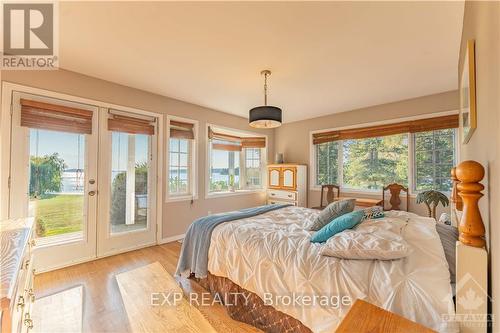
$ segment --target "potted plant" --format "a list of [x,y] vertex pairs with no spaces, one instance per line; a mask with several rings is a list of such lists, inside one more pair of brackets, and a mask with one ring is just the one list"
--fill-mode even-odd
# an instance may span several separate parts
[[418,204],[423,203],[425,204],[428,210],[428,216],[436,219],[436,210],[437,206],[441,203],[445,207],[449,205],[449,200],[446,195],[441,192],[434,190],[429,190],[421,192],[417,195],[416,201]]

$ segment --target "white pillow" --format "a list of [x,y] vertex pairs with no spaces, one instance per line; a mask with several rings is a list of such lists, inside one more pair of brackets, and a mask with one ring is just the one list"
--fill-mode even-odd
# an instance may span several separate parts
[[347,230],[332,237],[323,245],[320,251],[320,255],[336,257],[343,259],[358,259],[381,260],[391,260],[403,258],[409,255],[409,250],[408,245],[404,239],[399,235],[389,230],[379,229],[372,233],[366,233],[354,230]]

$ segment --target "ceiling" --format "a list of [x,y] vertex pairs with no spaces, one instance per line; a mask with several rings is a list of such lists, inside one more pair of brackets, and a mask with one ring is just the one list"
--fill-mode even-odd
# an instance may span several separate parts
[[457,89],[457,67],[463,16],[463,2],[426,2],[197,2],[60,2],[60,64],[62,68],[241,116],[247,117],[249,108],[263,104],[262,69],[273,70],[269,80],[269,103],[283,108],[284,122],[288,122]]

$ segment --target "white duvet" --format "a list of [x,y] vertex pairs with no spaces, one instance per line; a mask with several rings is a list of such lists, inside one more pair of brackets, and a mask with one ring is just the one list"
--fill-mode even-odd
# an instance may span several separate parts
[[[319,255],[322,244],[310,243],[312,233],[303,229],[304,223],[317,215],[319,211],[298,207],[288,207],[250,218],[224,223],[216,227],[212,234],[209,252],[208,269],[211,274],[228,278],[240,286],[256,294],[275,308],[299,320],[314,332],[333,332],[350,308],[349,300],[362,299],[441,332],[457,332],[456,324],[443,322],[442,315],[454,314],[448,267],[433,220],[404,212],[388,212],[383,220],[402,227],[402,235],[411,249],[410,255],[402,259],[390,261],[366,260],[347,260]],[[344,305],[336,300],[343,297]]]

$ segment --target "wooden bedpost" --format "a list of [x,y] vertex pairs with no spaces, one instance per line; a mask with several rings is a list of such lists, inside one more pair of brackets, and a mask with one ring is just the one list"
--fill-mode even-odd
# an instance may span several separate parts
[[452,204],[454,204],[455,209],[459,211],[463,211],[463,203],[458,191],[457,186],[459,182],[459,181],[456,175],[456,167],[451,168],[452,189],[451,196],[450,200]]
[[480,192],[485,188],[480,182],[486,173],[481,163],[473,161],[464,161],[458,165],[452,174],[458,181],[455,192],[461,197],[464,209],[455,216],[461,216],[459,224],[459,240],[456,244],[456,313],[461,333],[486,333],[489,322],[488,317],[488,305],[489,301],[488,288],[488,255],[485,246],[485,229],[477,201],[484,195]]
[[457,188],[462,199],[463,203],[463,212],[459,227],[460,234],[459,239],[463,244],[481,248],[485,246],[485,229],[478,204],[479,199],[484,195],[480,192],[485,188],[480,182],[484,177],[485,172],[483,167],[480,163],[473,161],[464,161],[457,166],[455,174],[460,183],[458,183]]

